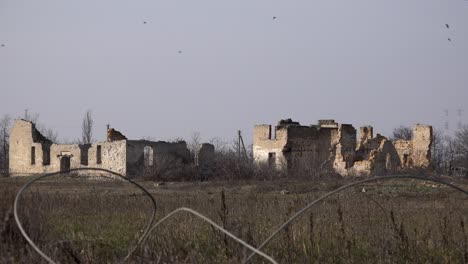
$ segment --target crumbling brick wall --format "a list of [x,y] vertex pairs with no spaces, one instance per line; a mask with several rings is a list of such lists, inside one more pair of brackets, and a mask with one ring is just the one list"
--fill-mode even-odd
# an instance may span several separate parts
[[[67,170],[77,168],[102,168],[117,172],[125,176],[135,176],[145,167],[144,160],[144,152],[145,147],[150,147],[152,151],[151,157],[152,161],[147,165],[157,165],[165,159],[176,160],[185,163],[190,162],[190,153],[185,142],[178,142],[172,143],[160,141],[156,142],[141,140],[127,140],[125,136],[121,133],[112,128],[107,130],[107,141],[81,145],[77,144],[54,144],[38,132],[32,122],[21,120],[16,120],[11,131],[10,142],[10,174],[13,176],[19,176]],[[87,174],[100,174],[99,172],[86,171],[78,173]]]
[[432,139],[432,130],[431,126],[415,125],[414,130],[414,136],[412,141],[391,141],[379,134],[373,138],[373,128],[369,126],[361,127],[359,141],[356,141],[356,129],[351,125],[345,124],[339,125],[333,120],[320,120],[318,125],[302,126],[297,122],[288,119],[281,120],[275,128],[276,136],[272,136],[271,126],[267,125],[254,126],[254,159],[257,164],[273,164],[275,168],[282,169],[313,168],[317,169],[332,169],[343,176],[350,175],[363,175],[392,173],[399,169],[412,166],[421,167],[427,167],[430,163],[430,151]]
[[145,171],[151,170],[163,166],[168,166],[171,164],[186,164],[191,162],[190,157],[190,152],[185,141],[175,142],[156,141],[158,142],[143,140],[127,140],[127,154],[126,158],[128,173],[131,177],[139,175]]
[[205,167],[213,165],[214,160],[215,156],[215,146],[209,143],[203,143],[197,155],[198,161],[198,166],[203,167]]
[[270,125],[263,125],[255,126],[254,131],[254,159],[257,164],[267,164],[279,169],[295,169],[299,168],[308,170],[313,169],[318,170],[326,167],[330,167],[330,155],[331,143],[338,140],[338,125],[333,121],[328,120],[323,122],[324,128],[319,125],[306,126],[302,126],[297,122],[286,120],[281,120],[275,128],[275,136],[272,136]]
[[412,150],[413,166],[420,167],[429,167],[431,164],[431,149],[433,141],[433,132],[431,126],[416,124],[418,125],[413,126]]
[[127,140],[126,136],[124,136],[121,132],[116,130],[113,128],[108,128],[107,131],[107,140],[108,142],[120,140]]
[[348,169],[354,166],[355,157],[356,139],[356,129],[351,125],[347,124],[343,124],[339,126],[338,133],[338,137],[336,142],[332,142],[332,145],[335,149],[335,157],[333,166],[336,171],[341,174],[346,174]]
[[275,136],[272,135],[271,126],[269,125],[257,125],[254,127],[253,150],[254,160],[256,164],[268,164],[275,167],[279,169],[283,169],[283,166],[287,165],[283,152],[287,142],[287,127],[275,127]]
[[[10,175],[15,176],[25,176],[35,174],[53,172],[59,171],[64,169],[64,164],[67,165],[66,169],[83,168],[91,167],[108,169],[126,175],[126,169],[125,159],[126,153],[126,142],[103,142],[94,144],[90,144],[86,147],[76,144],[54,144],[38,132],[33,122],[22,120],[15,120],[10,135],[10,148],[9,152],[10,158]],[[81,172],[84,174],[96,174],[92,172]],[[82,158],[86,156],[86,161]],[[86,155],[82,152],[86,151]]]

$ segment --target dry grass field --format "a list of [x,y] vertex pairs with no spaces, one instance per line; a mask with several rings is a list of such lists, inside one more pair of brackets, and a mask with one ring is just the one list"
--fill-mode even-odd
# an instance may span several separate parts
[[[468,263],[468,196],[443,185],[413,180],[390,180],[356,186],[330,197],[313,207],[277,235],[263,250],[279,263]],[[152,209],[150,199],[139,190],[126,182],[89,180],[78,178],[57,177],[42,180],[27,190],[20,202],[19,213],[27,231],[40,248],[58,263],[118,263],[137,241],[150,217]],[[153,196],[157,203],[157,220],[181,206],[192,208],[203,214],[253,246],[258,246],[279,226],[293,214],[318,197],[349,182],[344,180],[298,181],[275,180],[271,181],[252,181],[169,183],[140,182]],[[141,248],[130,258],[129,263],[241,263],[251,252],[201,220],[187,213],[180,213],[154,230]],[[0,263],[45,263],[20,235],[13,218],[12,207],[15,193],[29,178],[1,178],[0,183],[0,214],[1,220]],[[468,181],[457,180],[452,183],[468,190]],[[265,259],[255,255],[251,263],[266,263]]]

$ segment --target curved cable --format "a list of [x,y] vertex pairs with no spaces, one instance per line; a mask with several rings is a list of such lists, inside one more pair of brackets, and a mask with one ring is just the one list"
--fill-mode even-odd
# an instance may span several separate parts
[[[388,176],[383,176],[366,179],[354,182],[343,186],[320,197],[301,209],[291,217],[285,222],[266,239],[257,249],[260,250],[274,237],[283,229],[287,226],[293,221],[307,210],[319,202],[330,196],[349,188],[363,183],[377,181],[381,180],[396,179],[413,179],[425,181],[429,181],[439,183],[448,186],[468,195],[468,191],[461,188],[450,183],[434,178],[421,177],[417,176],[405,175],[390,175]],[[248,263],[252,257],[257,253],[253,252],[243,263]]]
[[192,209],[184,207],[180,207],[173,211],[168,214],[160,220],[151,228],[149,232],[151,232],[155,229],[162,223],[177,213],[182,212],[184,211],[192,214],[198,217],[207,222],[215,228],[227,235],[237,242],[241,244],[257,254],[261,255],[263,257],[272,263],[277,264],[277,263],[273,258],[245,242],[228,231],[223,228],[207,217],[203,215]]
[[[109,173],[131,183],[143,191],[150,199],[152,203],[153,207],[153,212],[150,221],[146,227],[144,232],[140,237],[137,243],[129,252],[122,261],[123,263],[130,258],[130,257],[143,242],[148,234],[156,218],[156,202],[153,196],[142,186],[136,182],[116,172],[110,170],[98,168],[78,168],[65,171],[60,171],[46,174],[35,177],[22,186],[18,192],[15,198],[13,208],[14,206],[14,215],[16,223],[21,233],[26,240],[37,253],[45,260],[50,263],[56,263],[40,249],[32,240],[28,235],[24,228],[18,215],[18,208],[19,200],[23,192],[30,186],[35,182],[45,178],[65,173],[76,171],[97,171]],[[110,178],[110,176],[106,175],[97,175],[103,177]]]

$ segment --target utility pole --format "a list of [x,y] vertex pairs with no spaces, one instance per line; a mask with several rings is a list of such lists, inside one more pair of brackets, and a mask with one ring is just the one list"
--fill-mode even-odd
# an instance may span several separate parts
[[238,157],[241,158],[241,148],[242,146],[242,150],[245,158],[246,156],[247,158],[247,154],[243,139],[241,133],[240,129],[239,131],[238,129]]

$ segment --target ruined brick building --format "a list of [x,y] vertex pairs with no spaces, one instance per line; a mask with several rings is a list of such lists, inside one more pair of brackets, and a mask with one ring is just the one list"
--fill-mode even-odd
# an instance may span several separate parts
[[352,125],[346,124],[338,124],[333,120],[320,120],[318,125],[304,126],[289,119],[280,121],[273,131],[271,125],[255,125],[253,147],[254,161],[258,164],[267,164],[278,169],[294,169],[307,168],[317,170],[332,170],[344,176],[351,175],[363,175],[387,173],[406,168],[424,168],[430,166],[431,160],[432,127],[425,125],[413,125],[413,140],[400,140],[392,141],[378,134],[374,137],[372,126],[361,127],[358,141],[356,129]]
[[[161,160],[177,160],[186,163],[192,162],[188,148],[184,141],[171,143],[162,141],[157,142],[144,140],[129,140],[119,132],[111,128],[107,129],[107,141],[90,144],[55,144],[43,136],[36,128],[34,123],[23,120],[15,120],[10,136],[10,145],[9,154],[10,160],[9,171],[11,176],[19,176],[60,171],[66,171],[70,169],[90,167],[108,169],[129,177],[138,176],[145,167],[158,165]],[[203,155],[208,156],[207,152],[215,150],[205,147]]]
[[[432,126],[414,125],[412,140],[398,140],[392,141],[378,134],[374,138],[372,126],[361,127],[358,141],[356,129],[350,124],[338,124],[333,120],[320,120],[317,125],[304,126],[289,119],[280,121],[274,129],[269,125],[255,125],[253,148],[254,162],[258,164],[267,164],[275,168],[288,170],[308,168],[318,171],[334,171],[344,176],[378,174],[392,172],[404,168],[423,168],[431,166]],[[139,176],[147,167],[156,166],[161,162],[194,163],[201,167],[209,167],[214,157],[214,147],[210,144],[203,144],[193,160],[185,142],[171,142],[140,140],[129,140],[122,134],[112,128],[107,128],[107,141],[90,144],[55,144],[43,136],[36,128],[33,122],[22,120],[16,120],[10,133],[9,170],[11,176],[19,176],[68,170],[76,168],[104,168],[129,177]]]

